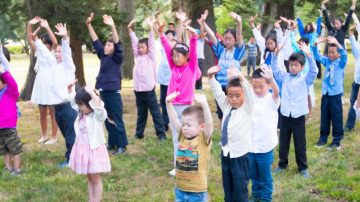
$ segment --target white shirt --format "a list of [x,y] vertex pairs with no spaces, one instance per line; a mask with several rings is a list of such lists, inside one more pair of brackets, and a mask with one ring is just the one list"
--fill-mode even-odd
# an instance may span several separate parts
[[360,108],[356,108],[357,102],[356,100],[353,106],[354,111],[355,109],[356,114],[356,118],[359,119],[360,119]]
[[197,42],[197,47],[196,52],[197,50],[197,55],[198,59],[205,59],[204,52],[204,48],[205,40],[203,39],[198,39]]
[[[251,87],[247,80],[241,83],[244,90],[244,102],[242,106],[232,111],[231,117],[228,123],[228,144],[222,147],[224,157],[230,155],[230,158],[237,158],[242,156],[250,152],[251,146],[252,124],[252,115],[254,99],[254,95]],[[232,107],[229,102],[227,97],[222,90],[220,83],[213,77],[212,79],[209,79],[209,84],[214,94],[216,100],[225,117],[227,116],[230,111]],[[222,126],[225,119],[223,118]]]
[[252,144],[251,153],[266,153],[274,149],[278,142],[277,132],[278,118],[278,108],[280,105],[280,97],[278,97],[276,101],[273,99],[272,95],[269,91],[264,97],[260,97],[254,96],[254,107],[252,121],[253,130],[252,137]]

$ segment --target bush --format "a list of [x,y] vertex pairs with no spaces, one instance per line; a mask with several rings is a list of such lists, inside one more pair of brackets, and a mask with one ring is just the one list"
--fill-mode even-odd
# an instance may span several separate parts
[[20,54],[24,53],[24,50],[22,46],[20,45],[16,45],[18,46],[9,46],[7,47],[10,53],[13,54]]

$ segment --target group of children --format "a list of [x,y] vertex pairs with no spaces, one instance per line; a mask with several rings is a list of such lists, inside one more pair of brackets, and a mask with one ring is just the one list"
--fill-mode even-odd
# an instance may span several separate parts
[[[264,38],[255,24],[256,17],[252,17],[249,21],[254,36],[248,45],[244,45],[242,33],[242,17],[234,12],[229,13],[238,26],[236,30],[230,29],[226,30],[220,40],[206,23],[208,12],[204,12],[198,20],[200,29],[196,30],[188,25],[187,17],[181,10],[176,13],[179,22],[176,29],[164,30],[165,24],[161,24],[157,18],[149,17],[145,20],[150,29],[148,38],[138,39],[133,29],[134,21],[129,22],[128,29],[132,44],[135,61],[133,70],[134,92],[136,101],[137,115],[135,138],[143,139],[149,109],[152,116],[157,137],[161,141],[166,140],[166,131],[171,128],[174,153],[174,168],[169,174],[176,176],[175,195],[176,201],[207,201],[207,177],[212,143],[213,121],[207,99],[204,94],[195,94],[195,86],[201,87],[201,64],[203,58],[197,56],[204,50],[197,45],[203,46],[205,40],[210,41],[217,64],[207,70],[209,84],[216,100],[218,117],[221,123],[221,163],[223,187],[226,201],[248,201],[248,186],[250,179],[252,183],[251,198],[255,201],[271,201],[273,190],[272,167],[274,156],[273,150],[279,142],[279,161],[275,173],[283,172],[288,166],[288,156],[292,135],[294,139],[296,161],[299,173],[305,178],[309,178],[306,150],[306,118],[314,105],[311,100],[314,96],[312,86],[319,72],[320,62],[325,68],[322,88],[320,137],[316,145],[320,147],[327,143],[331,123],[333,130],[333,140],[327,149],[340,149],[344,131],[342,123],[342,102],[344,71],[347,61],[347,55],[344,46],[344,40],[356,2],[354,0],[344,25],[337,18],[331,26],[325,7],[326,0],[321,4],[329,37],[320,37],[321,31],[315,29],[312,22],[303,27],[301,19],[295,21],[283,18],[275,23],[275,29]],[[32,100],[41,107],[40,99],[46,94],[49,103],[53,106],[56,122],[65,139],[67,149],[64,162],[59,165],[60,169],[68,166],[78,174],[87,174],[90,201],[101,201],[102,187],[100,173],[111,171],[108,151],[112,151],[114,155],[126,152],[127,138],[122,113],[120,67],[123,61],[122,45],[119,40],[114,22],[110,16],[104,15],[102,21],[111,28],[112,37],[103,46],[91,25],[95,14],[91,13],[86,22],[94,48],[101,64],[95,87],[100,95],[90,88],[86,87],[74,91],[75,80],[75,66],[72,59],[66,25],[57,24],[55,34],[62,37],[61,45],[57,45],[56,37],[45,20],[37,17],[29,21],[27,29],[29,43],[37,56],[37,75]],[[6,168],[12,175],[21,175],[20,156],[23,147],[16,131],[17,113],[16,102],[19,96],[16,83],[9,71],[9,56],[0,46],[0,113],[8,115],[0,117],[0,151],[4,156]],[[355,102],[359,86],[359,70],[356,64],[351,100],[354,105],[350,110],[353,119],[355,114],[360,117],[360,104]],[[240,62],[247,50],[250,59],[248,69],[249,82],[241,72]],[[155,35],[158,35],[162,46],[162,57],[158,71],[155,52]],[[355,60],[359,59],[359,45],[354,36],[354,28],[350,28],[350,39]],[[40,40],[37,36],[40,27],[33,32],[32,27],[39,23],[49,34]],[[326,41],[327,56],[320,55],[317,45]],[[261,53],[261,66],[255,70],[257,46]],[[160,111],[155,90],[156,82],[160,83]],[[301,37],[300,41],[296,43],[295,34],[296,24],[298,24]],[[104,122],[109,135],[107,147],[103,129]],[[348,131],[354,127],[354,123],[345,125]],[[319,19],[317,29],[321,29],[321,18]],[[286,25],[284,29],[280,26],[282,22]],[[278,139],[277,128],[281,129]],[[250,77],[250,67],[254,68]],[[13,167],[10,160],[14,160]],[[48,88],[43,90],[45,84]]]

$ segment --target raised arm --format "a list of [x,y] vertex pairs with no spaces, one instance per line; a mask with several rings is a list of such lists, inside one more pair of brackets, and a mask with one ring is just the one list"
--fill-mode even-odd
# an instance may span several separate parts
[[208,15],[208,10],[205,10],[203,14],[201,16],[202,23],[204,27],[205,31],[209,36],[210,39],[214,46],[217,46],[218,44],[218,40],[215,35],[215,34],[207,24],[206,21],[206,19]]
[[138,56],[139,55],[138,48],[138,41],[139,41],[137,37],[135,32],[133,31],[132,27],[135,22],[135,19],[134,19],[127,25],[129,26],[127,26],[131,41],[132,45],[133,51],[134,56]]
[[54,27],[57,29],[57,33],[56,31],[55,34],[62,37],[62,45],[61,43],[62,50],[62,55],[63,61],[66,65],[66,69],[67,68],[73,72],[75,72],[75,66],[72,57],[72,55],[69,40],[66,24],[59,23]]
[[94,13],[92,12],[88,18],[87,17],[86,23],[90,36],[92,40],[93,41],[99,40],[98,39],[98,37],[96,33],[93,28],[91,23],[94,17]]
[[17,83],[16,83],[15,79],[14,79],[9,71],[5,71],[4,67],[1,64],[0,66],[0,74],[5,82],[7,86],[7,90],[11,96],[17,99],[19,95]]
[[107,113],[104,107],[104,103],[101,101],[100,97],[95,94],[94,89],[93,89],[90,87],[87,86],[84,88],[87,93],[91,96],[91,100],[90,100],[89,104],[94,111],[94,115],[97,120],[102,122],[106,120],[107,116]]
[[111,16],[109,15],[103,15],[103,22],[111,28],[112,36],[112,38],[115,44],[119,42],[119,38],[115,24]]
[[166,106],[169,117],[169,119],[170,123],[174,126],[176,131],[179,132],[181,130],[182,126],[182,125],[179,119],[173,106],[172,102],[176,97],[180,95],[180,92],[174,92],[170,94],[166,97]]
[[3,47],[0,43],[0,63],[3,67],[5,72],[6,71],[9,71],[10,67],[10,64],[8,60],[5,56],[3,51]]
[[335,37],[328,37],[328,43],[335,44],[337,46],[339,54],[340,54],[340,62],[339,64],[340,68],[344,68],[346,67],[347,59],[347,54],[343,47],[341,45],[336,39]]
[[322,13],[320,10],[320,16],[317,18],[316,23],[316,30],[317,36],[320,36],[321,35],[322,27]]
[[304,26],[302,21],[299,17],[295,19],[297,20],[296,21],[298,26],[298,30],[300,34],[301,37],[303,37],[305,33],[305,31]]
[[205,127],[204,128],[204,134],[207,141],[209,143],[211,136],[213,132],[213,122],[211,113],[207,100],[206,96],[203,94],[195,94],[195,96],[194,97],[196,102],[200,104],[203,110],[204,116]]
[[280,97],[279,96],[279,89],[277,84],[275,80],[272,72],[270,68],[263,66],[261,67],[260,67],[262,71],[261,75],[270,83],[270,87],[272,88],[272,97],[275,103],[277,103]]
[[266,47],[265,44],[265,39],[261,34],[259,30],[255,27],[252,30],[252,32],[256,41],[256,42],[260,49],[262,53],[263,53]]
[[316,61],[320,62],[321,64],[326,65],[327,57],[325,57],[319,54],[319,49],[318,51],[317,45],[320,43],[322,43],[326,41],[324,38],[318,38],[314,45],[314,46],[311,47],[313,55]]
[[224,111],[225,106],[228,106],[227,97],[223,91],[221,86],[219,82],[215,79],[214,75],[222,69],[218,66],[214,66],[210,68],[209,67],[207,74],[208,72],[208,78],[209,78],[208,82],[210,86],[216,100],[221,110]]
[[[279,61],[279,57],[280,58],[277,53],[274,53],[273,56],[273,58],[271,62],[271,65],[270,65],[275,79],[279,82],[282,83],[283,79],[284,75],[285,77],[286,72],[283,70],[279,68],[280,64],[278,64],[284,61]],[[278,49],[277,47],[276,49]],[[278,52],[277,50],[276,52]],[[270,54],[272,54],[271,52]]]
[[155,60],[156,58],[156,47],[154,31],[154,27],[156,19],[152,16],[146,19],[146,21],[150,28],[149,30],[148,43],[148,53],[151,58]]
[[346,33],[348,31],[352,17],[354,11],[356,6],[356,0],[353,0],[353,3],[349,11],[344,24],[342,27],[342,30]]
[[32,26],[35,25],[40,22],[40,17],[37,16],[35,17],[28,22],[27,27],[27,39],[29,44],[33,51],[37,50],[36,49],[36,47],[34,43],[34,36],[35,38],[36,34],[39,30],[39,27],[33,34],[32,30]]
[[52,49],[56,48],[58,44],[58,42],[48,23],[47,20],[43,19],[40,19],[40,24],[42,28],[43,26],[44,30],[45,28],[51,40],[52,44]]
[[312,85],[314,81],[316,78],[318,71],[318,69],[316,65],[315,61],[312,56],[309,47],[303,42],[301,42],[299,46],[302,52],[305,53],[309,64],[309,70],[306,75],[306,82],[308,86]]
[[323,15],[323,16],[325,19],[325,24],[327,28],[329,31],[333,29],[333,28],[330,21],[325,5],[325,3],[326,3],[330,0],[324,0],[322,3],[321,7]]
[[241,47],[243,43],[242,34],[242,20],[241,16],[233,12],[230,12],[230,16],[234,19],[236,20],[237,25],[236,36],[237,44]]
[[[354,55],[355,59],[359,59],[360,57],[360,50],[359,45],[355,38],[353,29],[351,27],[349,33],[349,38],[351,42],[352,50],[352,54]],[[359,101],[360,103],[360,100]]]

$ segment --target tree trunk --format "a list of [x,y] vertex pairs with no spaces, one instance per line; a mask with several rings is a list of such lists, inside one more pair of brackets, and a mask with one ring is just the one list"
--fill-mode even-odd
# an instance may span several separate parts
[[34,84],[36,74],[34,69],[36,62],[36,58],[33,51],[31,51],[30,58],[30,64],[28,70],[27,77],[20,94],[20,100],[27,101],[31,99],[31,96]]
[[126,16],[122,23],[119,27],[118,29],[122,44],[123,48],[123,56],[124,60],[123,62],[121,72],[122,70],[122,78],[132,78],[132,71],[134,64],[134,59],[132,47],[130,38],[128,33],[127,26],[130,21],[134,18],[135,8],[134,1],[130,0],[119,0],[119,10],[121,14],[122,12]]
[[73,60],[76,67],[76,71],[75,73],[78,80],[79,85],[81,86],[85,86],[86,84],[85,78],[84,75],[83,55],[82,50],[82,45],[81,41],[76,34],[72,34],[70,38],[70,43],[72,48]]

